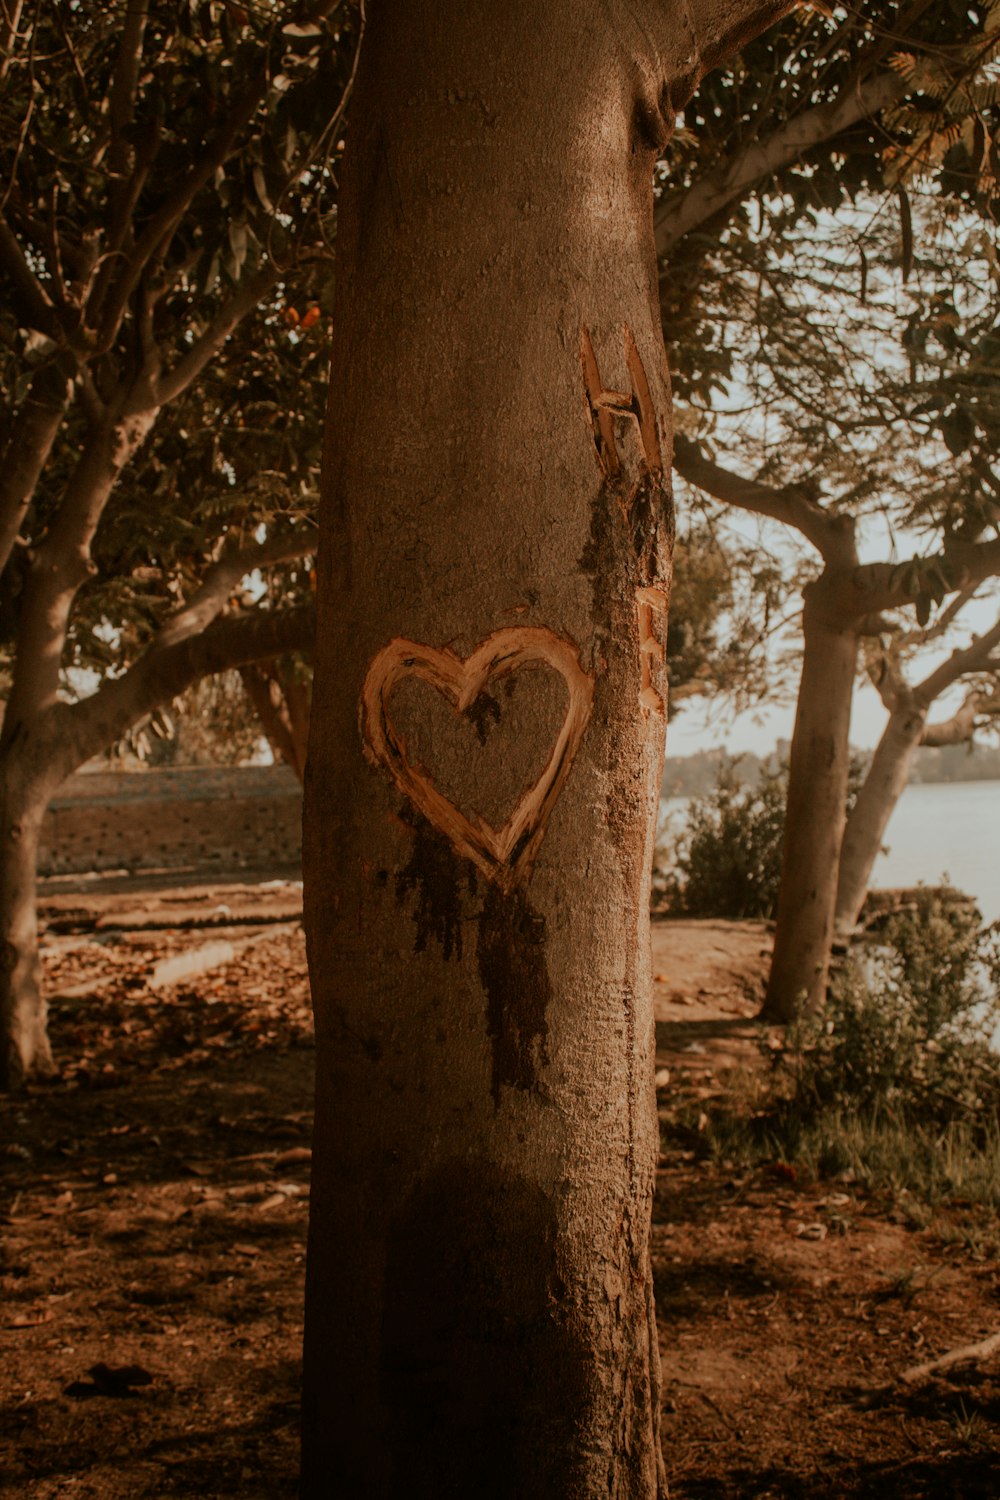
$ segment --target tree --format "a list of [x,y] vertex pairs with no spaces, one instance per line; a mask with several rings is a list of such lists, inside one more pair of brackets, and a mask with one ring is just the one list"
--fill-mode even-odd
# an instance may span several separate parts
[[[697,442],[678,442],[674,464],[685,478],[726,502],[781,521],[799,532],[822,557],[822,571],[807,580],[803,595],[804,658],[791,756],[785,863],[766,1013],[778,1021],[819,1004],[825,991],[846,803],[850,709],[860,639],[885,627],[884,612],[912,604],[922,625],[942,600],[996,574],[997,460],[1000,453],[995,299],[996,257],[988,222],[991,202],[962,120],[949,126],[935,157],[930,136],[903,115],[915,166],[932,167],[950,197],[906,206],[898,237],[889,229],[876,201],[847,203],[839,214],[805,215],[793,188],[772,195],[769,227],[730,236],[714,260],[729,271],[724,284],[727,325],[716,341],[727,354],[711,379],[740,386],[747,423],[702,415],[701,434],[742,457],[758,477],[750,482],[715,464]],[[861,563],[860,537],[865,518],[880,513],[930,539],[930,554],[890,563]],[[950,87],[956,98],[996,129],[992,96],[977,104],[979,85],[967,75],[973,59],[993,56],[999,42],[987,19],[978,46],[963,40],[952,47]],[[902,181],[898,154],[886,154],[885,171]],[[856,834],[872,805],[864,795],[854,821]],[[937,86],[924,119],[939,118]],[[834,173],[832,203],[839,205],[841,187]],[[971,183],[977,194],[974,204],[962,198]]]
[[[275,347],[307,332],[322,310],[303,306],[301,293],[330,252],[325,227],[333,189],[339,112],[356,52],[348,14],[341,29],[329,21],[334,2],[301,6],[102,0],[76,9],[5,7],[0,32],[3,197],[0,207],[0,347],[6,396],[0,412],[0,609],[9,682],[0,751],[0,1087],[52,1068],[37,966],[34,888],[38,833],[46,805],[63,778],[201,675],[309,645],[312,608],[230,607],[246,575],[295,562],[313,551],[315,535],[292,484],[306,470],[312,439],[294,461],[294,401],[277,429],[254,420],[274,397]],[[81,696],[79,669],[91,666],[103,675],[97,691]],[[228,362],[231,372],[222,392],[214,373]]]
[[711,697],[714,707],[723,704],[737,711],[766,698],[771,687],[767,642],[787,590],[780,567],[759,547],[731,534],[713,518],[700,518],[693,506],[693,513],[674,541],[672,582],[666,644],[666,664],[670,719],[691,699]]
[[652,164],[698,76],[783,7],[734,1],[692,6],[689,21],[657,3],[474,8],[385,0],[369,16],[340,198],[331,393],[318,570],[318,624],[305,825],[306,915],[317,1031],[318,1083],[306,1314],[303,1494],[653,1497],[664,1492],[657,1428],[657,1353],[648,1236],[657,1141],[648,940],[650,862],[663,749],[665,625],[670,562],[670,418],[652,234]]
[[[1000,622],[956,650],[916,684],[907,683],[902,665],[908,648],[924,646],[941,631],[927,629],[869,642],[867,667],[890,715],[857,797],[847,817],[839,860],[834,922],[836,935],[846,941],[855,930],[868,889],[871,874],[893,811],[907,783],[917,748],[969,743],[978,729],[995,726],[1000,715]],[[948,717],[931,722],[930,713],[936,701],[955,685],[965,682],[966,690],[960,706]],[[968,595],[958,594],[939,618],[939,627],[950,625],[959,607],[970,601]]]

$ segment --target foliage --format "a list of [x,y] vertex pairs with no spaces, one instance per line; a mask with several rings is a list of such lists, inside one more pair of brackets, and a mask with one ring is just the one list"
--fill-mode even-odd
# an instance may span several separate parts
[[794,1059],[795,1085],[789,1108],[803,1121],[829,1110],[890,1117],[900,1125],[943,1126],[955,1122],[995,1129],[1000,1121],[1000,1056],[990,1049],[990,1040],[1000,1025],[1000,951],[973,907],[924,892],[914,911],[891,918],[874,953],[851,961],[833,982],[824,1011],[801,1024],[789,1039],[789,1055]]
[[[799,8],[744,49],[729,68],[709,74],[689,103],[668,149],[661,191],[663,216],[712,175],[746,184],[739,192],[722,192],[708,222],[670,247],[661,282],[665,334],[677,393],[683,404],[709,411],[737,368],[741,345],[727,326],[734,259],[753,258],[755,246],[779,244],[800,228],[804,239],[821,239],[832,215],[846,220],[859,202],[871,210],[884,195],[912,252],[913,228],[898,211],[897,185],[906,178],[905,203],[917,177],[922,191],[939,192],[988,216],[992,190],[987,180],[995,165],[1000,117],[991,72],[997,20],[996,5],[950,0],[912,6],[905,0],[862,0],[848,9]],[[840,129],[831,129],[822,114],[893,76],[899,87],[880,109],[853,111]],[[859,282],[865,282],[865,213],[855,224],[852,268]],[[943,108],[951,112],[945,130],[959,118],[958,132],[941,155]],[[767,164],[760,174],[742,173],[752,152]],[[785,129],[795,136],[791,150],[780,149]],[[906,260],[906,244],[899,244],[896,259]]]
[[0,60],[0,179],[0,443],[7,477],[22,462],[29,415],[51,410],[59,425],[40,478],[26,498],[0,491],[0,535],[21,502],[17,546],[0,554],[0,652],[6,677],[19,650],[36,550],[54,536],[86,551],[90,575],[73,601],[64,642],[52,643],[65,671],[86,667],[105,677],[126,669],[219,555],[292,526],[315,501],[326,372],[327,295],[342,138],[340,120],[358,54],[356,8],[331,0],[308,7],[286,0],[243,6],[215,0],[94,0],[86,6],[15,8]]
[[686,825],[677,840],[673,869],[658,882],[670,913],[739,919],[773,917],[780,880],[788,770],[764,770],[756,785],[743,782],[737,774],[737,760],[722,763],[714,788],[690,803]]
[[714,703],[722,695],[737,711],[768,696],[772,683],[767,647],[769,634],[785,597],[785,583],[776,562],[758,546],[752,546],[709,519],[695,515],[678,534],[675,543],[667,641],[667,667],[672,718],[691,697],[711,695]]
[[248,701],[238,671],[229,671],[201,678],[167,709],[160,709],[138,724],[110,753],[111,760],[125,765],[160,767],[215,765],[236,766],[260,762],[263,738],[261,727]]
[[921,1223],[922,1206],[953,1202],[1000,1207],[1000,1054],[989,1045],[1000,1024],[1000,946],[995,928],[983,930],[972,904],[926,892],[914,910],[891,919],[874,949],[865,948],[834,980],[824,1009],[780,1038],[762,1036],[762,1053],[772,1066],[740,1074],[709,1112],[684,1105],[676,1112],[669,1128],[677,1140],[744,1167],[774,1163],[781,1174],[837,1178],[891,1193]]

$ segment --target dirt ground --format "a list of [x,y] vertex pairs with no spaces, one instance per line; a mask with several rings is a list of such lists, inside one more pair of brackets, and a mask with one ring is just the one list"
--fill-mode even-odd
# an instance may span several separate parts
[[[298,888],[290,885],[59,896],[48,903],[45,957],[62,1078],[0,1105],[0,1491],[3,1495],[141,1500],[170,1496],[275,1498],[294,1495],[302,1283],[307,1212],[312,1054]],[[674,1149],[661,1162],[653,1233],[663,1368],[663,1437],[673,1500],[880,1496],[880,1500],[973,1500],[1000,1495],[1000,1356],[907,1384],[905,1369],[1000,1329],[1000,1265],[944,1234],[913,1230],[892,1204],[870,1200],[852,1184],[800,1182],[781,1162],[749,1178]],[[755,1050],[753,1013],[769,942],[764,924],[655,924],[660,1101],[715,1092],[723,1069]],[[203,950],[201,972],[183,972],[193,949]]]

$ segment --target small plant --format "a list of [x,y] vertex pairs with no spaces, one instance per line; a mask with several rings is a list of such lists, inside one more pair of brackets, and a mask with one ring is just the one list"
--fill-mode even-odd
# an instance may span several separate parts
[[956,1439],[963,1446],[968,1447],[976,1445],[984,1435],[984,1426],[980,1412],[976,1409],[968,1410],[960,1397],[957,1408],[949,1414],[949,1421]]

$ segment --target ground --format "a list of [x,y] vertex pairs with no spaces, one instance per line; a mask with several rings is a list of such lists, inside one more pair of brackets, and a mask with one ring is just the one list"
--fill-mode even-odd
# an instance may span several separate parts
[[[276,1498],[294,1495],[312,1058],[298,887],[282,882],[265,889],[231,886],[131,896],[62,895],[47,902],[46,965],[62,1079],[0,1103],[0,1493],[12,1496],[153,1500],[168,1496]],[[993,1244],[910,1227],[900,1206],[866,1197],[854,1184],[802,1182],[780,1161],[749,1177],[674,1144],[661,1161],[653,1235],[663,1372],[664,1442],[673,1500],[750,1500],[878,1496],[882,1500],[979,1500],[1000,1495],[1000,1357],[906,1382],[906,1369],[1000,1328],[1000,1266],[986,1255]],[[654,926],[661,1111],[717,1093],[729,1065],[759,1054],[754,1012],[770,937],[764,924],[658,923]]]

